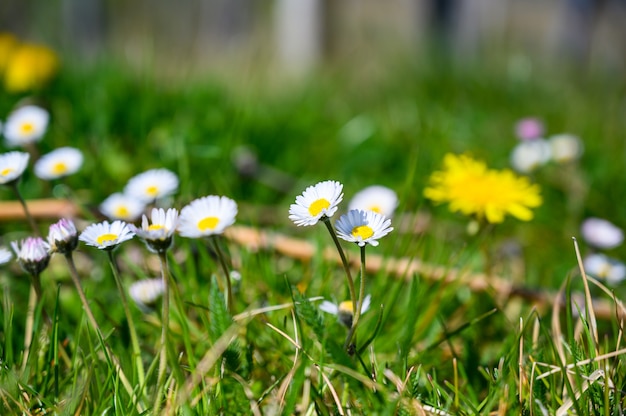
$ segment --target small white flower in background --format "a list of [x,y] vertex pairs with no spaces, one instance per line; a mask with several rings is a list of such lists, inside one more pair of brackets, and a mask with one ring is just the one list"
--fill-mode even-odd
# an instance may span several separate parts
[[100,204],[99,209],[102,214],[112,220],[120,220],[132,222],[138,219],[144,211],[146,207],[145,203],[135,197],[126,195],[122,193],[114,193],[108,197]]
[[119,220],[112,223],[106,221],[90,225],[79,235],[79,240],[84,242],[85,244],[105,250],[112,250],[120,244],[133,238],[135,234],[134,233],[126,222],[120,221]]
[[515,128],[515,133],[517,137],[521,140],[533,140],[542,137],[544,130],[544,126],[540,119],[529,117],[520,120],[516,123]]
[[40,107],[32,105],[27,105],[14,110],[7,118],[4,126],[3,133],[8,145],[11,146],[22,146],[39,141],[46,132],[49,120],[49,113],[44,109]]
[[378,213],[372,211],[352,210],[343,215],[337,220],[336,224],[337,235],[346,241],[356,243],[362,247],[368,244],[375,246],[379,244],[377,240],[383,237],[393,230],[391,226],[391,220]]
[[318,221],[324,217],[331,218],[337,210],[337,205],[342,201],[343,195],[343,185],[336,181],[327,180],[316,184],[316,185],[307,187],[303,193],[296,197],[296,203],[291,205],[289,211],[289,217],[297,226],[308,226],[315,225]]
[[143,214],[141,228],[131,225],[131,229],[136,233],[136,235],[145,241],[149,249],[157,253],[162,253],[171,247],[173,241],[172,237],[178,226],[178,210],[171,208],[166,211],[161,208],[153,208],[151,214],[151,223],[147,216]]
[[34,168],[35,175],[41,179],[48,180],[56,179],[61,177],[68,176],[77,172],[81,167],[83,163],[83,155],[81,151],[75,148],[69,147],[62,147],[44,155],[35,163]]
[[599,279],[605,280],[610,285],[615,285],[626,279],[626,265],[618,260],[599,253],[587,256],[583,261],[586,274],[593,276]]
[[549,143],[551,147],[551,156],[554,161],[558,163],[565,163],[577,160],[583,155],[583,144],[579,137],[569,134],[560,134],[549,137]]
[[133,300],[141,309],[145,311],[157,301],[164,291],[164,284],[162,278],[154,278],[152,279],[146,279],[135,282],[131,284],[128,290],[130,296]]
[[[353,305],[352,301],[344,301],[338,304],[333,303],[329,301],[323,301],[319,306],[320,310],[337,316],[340,323],[344,325],[349,328],[352,326],[353,318]],[[371,301],[371,295],[368,295],[364,298],[361,310],[362,315],[369,309]]]
[[77,247],[78,241],[78,233],[74,224],[71,220],[63,218],[56,223],[50,225],[49,230],[48,238],[47,238],[51,253],[56,253],[66,254],[72,252]]
[[0,247],[0,265],[8,263],[12,258],[12,253],[7,249],[3,247]]
[[0,154],[0,185],[5,184],[10,184],[20,179],[28,164],[30,156],[28,153],[16,151]]
[[358,209],[374,211],[388,218],[392,217],[394,212],[398,205],[398,198],[396,193],[392,189],[379,185],[374,185],[365,188],[355,194],[349,203],[348,210]]
[[172,194],[176,192],[179,185],[179,181],[177,175],[166,169],[152,169],[132,177],[128,182],[124,189],[124,194],[132,196],[146,203],[152,203],[156,200]]
[[19,243],[15,241],[11,242],[12,247],[16,255],[18,261],[23,270],[32,275],[39,275],[48,265],[50,258],[49,250],[50,246],[41,237],[28,237]]
[[196,238],[213,235],[222,234],[227,227],[234,224],[238,209],[235,201],[225,196],[220,196],[210,195],[194,200],[186,206],[182,208],[179,219],[178,231],[182,237]]
[[551,158],[551,148],[549,143],[545,139],[539,138],[533,140],[523,141],[519,143],[513,150],[511,154],[511,166],[517,171],[521,173],[529,173],[541,166],[545,165]]
[[624,239],[624,234],[622,230],[607,220],[592,217],[585,220],[581,226],[581,233],[584,240],[589,244],[600,249],[611,249],[621,245]]

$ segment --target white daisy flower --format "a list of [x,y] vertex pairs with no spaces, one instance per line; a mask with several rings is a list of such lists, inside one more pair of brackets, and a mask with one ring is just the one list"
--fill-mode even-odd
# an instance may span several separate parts
[[384,186],[374,185],[365,188],[355,194],[349,203],[348,210],[359,209],[373,211],[383,215],[388,218],[392,217],[394,212],[398,205],[398,198],[396,193],[391,189]]
[[28,237],[19,243],[15,241],[11,242],[12,247],[16,255],[18,261],[23,270],[32,275],[39,275],[48,265],[50,258],[49,249],[50,251],[50,246],[41,237]]
[[146,207],[145,203],[135,197],[120,193],[114,193],[104,200],[99,207],[100,212],[111,220],[120,220],[132,222],[138,219],[144,211]]
[[529,173],[541,166],[545,165],[551,158],[551,148],[549,144],[545,139],[537,138],[538,139],[522,141],[513,149],[510,160],[512,167],[517,171],[521,173]]
[[611,249],[621,245],[624,239],[624,234],[622,230],[607,220],[592,217],[585,220],[581,226],[581,233],[584,240],[589,244],[600,249]]
[[16,151],[12,151],[0,155],[0,185],[12,183],[20,179],[28,164],[30,156],[28,153]]
[[[338,304],[333,303],[329,301],[323,301],[319,306],[320,310],[337,316],[340,323],[344,325],[349,328],[352,326],[353,318],[353,305],[352,301],[344,301]],[[367,295],[363,300],[361,311],[361,315],[369,309],[371,300],[371,295]]]
[[14,110],[8,117],[4,126],[3,133],[9,146],[22,146],[39,141],[46,132],[49,120],[49,113],[44,109],[40,107],[32,105],[27,105]]
[[173,240],[172,237],[178,225],[178,210],[171,208],[166,211],[162,208],[153,208],[151,215],[151,224],[148,220],[147,216],[143,214],[141,229],[131,225],[131,227],[136,234],[145,241],[149,249],[158,253],[164,253],[171,245]]
[[336,181],[328,180],[306,188],[302,195],[296,196],[296,203],[291,205],[289,211],[289,217],[297,226],[308,226],[315,225],[318,221],[324,217],[331,218],[337,210],[337,205],[342,201],[343,195],[342,191],[343,185]]
[[35,163],[34,168],[35,175],[41,179],[48,180],[55,179],[73,174],[79,170],[83,163],[83,155],[81,151],[75,148],[69,147],[61,147],[43,156]]
[[158,199],[172,194],[176,192],[179,185],[179,181],[177,175],[166,169],[152,169],[137,175],[131,178],[124,189],[124,193],[135,197],[146,203],[151,203]]
[[162,278],[154,278],[152,279],[145,279],[132,283],[128,290],[130,296],[137,305],[143,310],[147,310],[150,306],[154,304],[164,291],[164,284]]
[[384,216],[373,211],[352,210],[343,215],[337,220],[336,224],[337,236],[347,241],[356,243],[362,247],[368,244],[375,246],[379,244],[377,240],[383,237],[393,230],[391,226],[391,220],[384,217]]
[[3,247],[0,247],[0,265],[8,263],[12,258],[12,254],[11,251]]
[[119,220],[112,223],[106,221],[90,225],[80,234],[79,239],[88,245],[96,247],[99,249],[111,250],[123,242],[132,239],[135,235],[126,222],[120,221]]
[[178,230],[181,236],[192,238],[221,234],[226,228],[234,223],[238,211],[236,202],[228,197],[211,195],[200,198],[193,201],[182,209],[180,214],[179,221]]
[[552,160],[558,163],[567,163],[573,161],[578,160],[583,153],[583,144],[579,137],[569,134],[558,134],[560,135],[555,135],[549,138],[549,143],[551,147]]
[[593,254],[586,257],[583,262],[586,273],[600,279],[606,280],[607,283],[611,285],[615,285],[626,279],[626,265],[620,261],[602,254]]
[[63,218],[56,223],[50,225],[49,232],[47,240],[50,247],[50,252],[54,253],[57,252],[63,254],[70,253],[77,247],[78,241],[78,233],[74,224],[71,220]]

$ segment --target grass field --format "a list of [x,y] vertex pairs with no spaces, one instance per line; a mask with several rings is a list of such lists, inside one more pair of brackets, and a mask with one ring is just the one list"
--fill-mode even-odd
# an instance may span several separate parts
[[[426,64],[398,62],[389,65],[388,72],[367,78],[342,70],[317,74],[305,83],[287,85],[258,76],[173,80],[108,62],[86,67],[63,66],[55,80],[34,95],[0,94],[0,117],[3,121],[20,100],[33,100],[51,113],[48,131],[36,147],[18,188],[25,199],[68,199],[80,209],[74,221],[79,231],[104,219],[97,206],[109,195],[121,191],[132,176],[153,168],[167,168],[181,180],[176,193],[159,204],[180,210],[192,200],[207,195],[226,195],[238,204],[236,223],[224,236],[195,239],[174,235],[174,246],[162,256],[149,252],[137,237],[112,250],[113,268],[105,252],[81,243],[72,255],[88,302],[101,331],[96,331],[80,299],[63,255],[56,253],[41,275],[42,296],[33,315],[28,312],[31,282],[15,260],[1,267],[2,317],[0,324],[0,414],[401,414],[622,414],[626,406],[623,327],[625,284],[610,286],[581,276],[572,239],[577,236],[583,256],[593,250],[579,237],[582,220],[596,216],[625,227],[626,164],[626,84],[615,75],[540,68],[522,77],[501,64],[461,66],[439,61]],[[529,222],[510,217],[472,234],[467,231],[471,219],[423,196],[432,173],[441,169],[445,154],[470,154],[494,169],[508,169],[516,121],[531,115],[543,120],[547,135],[569,132],[582,138],[585,150],[580,160],[567,164],[550,164],[533,173],[530,180],[540,186],[543,201]],[[343,183],[344,199],[331,222],[347,211],[347,203],[361,188],[378,183],[396,191],[400,202],[391,223],[395,230],[367,249],[366,293],[371,295],[371,306],[359,322],[353,348],[344,348],[347,331],[334,316],[318,309],[322,299],[339,302],[350,299],[345,270],[324,224],[297,228],[289,218],[290,206],[307,187],[328,179]],[[129,320],[113,275],[116,269],[125,291],[134,281],[162,276],[162,258],[167,260],[169,322],[164,343],[162,300],[146,310],[131,304]],[[78,174],[46,183],[33,175],[32,160],[62,145],[81,149],[86,159]],[[0,222],[1,245],[33,235],[25,218]],[[358,246],[341,241],[358,287],[360,256]],[[252,229],[270,235],[260,247],[241,234]],[[233,304],[227,305],[225,267],[233,278]],[[393,266],[397,258],[423,262],[416,268]],[[45,236],[54,219],[39,218],[36,224]],[[605,251],[614,258],[625,258],[624,246]],[[1,187],[2,201],[17,199],[8,187]]]

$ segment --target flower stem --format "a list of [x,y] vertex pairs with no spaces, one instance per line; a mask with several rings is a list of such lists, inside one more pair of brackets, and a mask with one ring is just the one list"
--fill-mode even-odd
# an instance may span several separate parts
[[108,257],[110,264],[118,290],[120,293],[120,297],[124,310],[128,324],[133,356],[134,357],[137,369],[137,374],[140,386],[145,386],[145,374],[143,364],[141,357],[141,352],[135,327],[122,283],[116,264],[114,260],[112,250],[107,250]]
[[220,264],[225,275],[226,282],[227,288],[227,307],[230,314],[232,315],[234,310],[232,288],[230,277],[230,272],[225,260],[225,258],[217,240],[217,235],[211,238],[214,245]]
[[343,250],[332,225],[328,217],[323,217],[323,221],[327,228],[339,253],[346,275],[349,290],[352,303],[353,310],[353,314],[356,315],[357,305],[357,301],[356,292],[353,279],[351,273],[349,265]]
[[34,219],[30,213],[28,209],[27,205],[18,188],[17,182],[13,182],[10,186],[13,190],[16,196],[23,208],[26,217],[33,231],[36,236],[41,237],[40,231]]
[[25,327],[24,348],[24,352],[22,362],[22,371],[24,371],[28,361],[31,345],[33,338],[34,317],[37,304],[37,293],[35,288],[33,284],[31,284],[30,287],[28,304],[27,309],[27,313]]
[[169,296],[170,288],[169,281],[169,275],[167,263],[167,257],[166,252],[158,252],[161,268],[161,275],[164,287],[162,306],[162,322],[160,346],[159,363],[157,381],[157,386],[153,410],[153,414],[158,414],[160,409],[161,399],[161,392],[163,385],[167,364],[167,344],[169,325]]
[[[92,328],[97,334],[104,348],[114,364],[115,369],[123,384],[129,394],[136,403],[137,400],[132,387],[129,382],[127,377],[123,371],[117,358],[112,352],[105,341],[101,330],[96,320],[90,307],[84,291],[80,282],[79,276],[74,263],[73,257],[71,252],[67,252],[65,256],[72,280],[75,286],[84,309]],[[142,405],[138,403],[138,409],[143,409]],[[140,385],[140,391],[144,388],[143,384]]]
[[360,318],[365,295],[365,251],[366,245],[360,246],[361,258],[360,281],[358,302],[352,325],[348,333],[344,346],[349,352],[351,349],[351,342],[356,330]]

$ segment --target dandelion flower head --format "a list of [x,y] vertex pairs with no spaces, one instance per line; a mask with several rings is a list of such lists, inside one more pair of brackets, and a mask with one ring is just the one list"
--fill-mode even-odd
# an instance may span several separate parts
[[328,180],[316,184],[316,185],[307,187],[301,195],[297,196],[295,204],[291,204],[289,211],[289,217],[297,226],[308,226],[315,225],[322,217],[331,218],[337,210],[338,204],[342,201],[343,195],[343,185],[336,181]]
[[42,45],[26,43],[22,43],[16,47],[9,57],[5,70],[4,78],[6,90],[12,92],[22,92],[36,89],[42,87],[52,79],[58,70],[59,63],[56,53],[47,47]]
[[448,203],[451,211],[473,216],[480,220],[484,220],[490,223],[501,223],[507,214],[523,221],[529,221],[534,217],[531,209],[540,206],[542,202],[539,185],[530,183],[528,178],[518,176],[509,170],[498,170],[488,169],[485,163],[474,159],[467,155],[447,154],[444,158],[443,169],[432,174],[430,178],[430,185],[424,191],[425,196],[437,203]]

